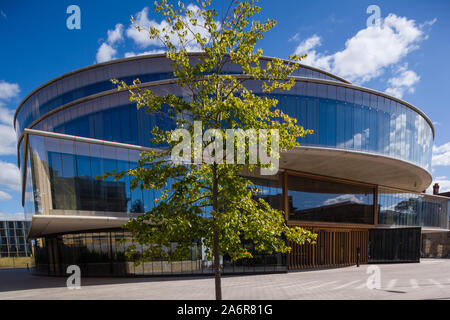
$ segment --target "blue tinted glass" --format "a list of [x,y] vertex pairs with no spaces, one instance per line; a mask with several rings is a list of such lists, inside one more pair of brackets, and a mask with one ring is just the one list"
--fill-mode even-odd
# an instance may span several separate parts
[[354,132],[354,148],[358,150],[361,150],[362,144],[362,138],[363,120],[362,116],[363,118],[362,106],[355,103],[353,110],[354,114],[354,128],[353,126]]
[[308,129],[314,130],[313,134],[310,134],[306,136],[306,140],[308,144],[317,144],[318,142],[318,131],[317,116],[317,112],[316,99],[314,98],[308,97],[307,102],[307,119]]
[[353,108],[353,104],[347,103],[345,105],[345,120],[344,118],[345,124],[345,148],[350,148],[350,149],[354,148],[354,119]]
[[335,100],[328,100],[327,113],[327,145],[333,147],[337,146],[336,145],[336,140],[337,136],[336,129],[338,119],[337,116],[337,108]]
[[336,116],[337,121],[336,140],[336,146],[339,148],[345,148],[345,123],[346,125],[345,116],[345,103],[341,101],[337,101],[337,118]]
[[327,102],[325,98],[320,98],[318,99],[319,105],[319,117],[317,134],[319,139],[318,143],[321,145],[327,145]]

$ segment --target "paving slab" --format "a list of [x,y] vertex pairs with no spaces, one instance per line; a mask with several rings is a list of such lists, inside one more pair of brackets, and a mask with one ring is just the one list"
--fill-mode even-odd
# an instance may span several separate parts
[[[371,300],[414,299],[450,299],[450,259],[422,259],[421,263],[364,265],[330,269],[294,271],[288,273],[276,274],[224,276],[222,282],[224,299],[245,299],[256,300],[260,299],[277,300],[332,300],[339,299],[352,300],[367,299]],[[81,289],[68,289],[66,285],[67,277],[58,277],[36,276],[24,269],[0,270],[0,300],[13,299],[39,299],[43,300],[78,299],[84,300],[111,299],[146,299],[183,300],[188,299],[201,300],[214,298],[214,278],[210,276],[126,278],[81,278]]]

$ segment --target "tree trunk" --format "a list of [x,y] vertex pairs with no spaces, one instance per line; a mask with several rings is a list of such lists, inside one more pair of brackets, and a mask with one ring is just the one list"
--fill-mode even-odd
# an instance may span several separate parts
[[213,209],[214,213],[213,220],[213,237],[214,235],[213,244],[214,265],[215,277],[215,286],[216,300],[222,300],[221,282],[220,263],[219,240],[219,236],[217,223],[218,209],[218,192],[217,169],[217,164],[213,164],[213,188],[212,192],[213,196]]
[[215,286],[216,300],[222,300],[221,281],[220,263],[219,246],[219,240],[218,231],[216,225],[214,225],[214,259],[215,279]]

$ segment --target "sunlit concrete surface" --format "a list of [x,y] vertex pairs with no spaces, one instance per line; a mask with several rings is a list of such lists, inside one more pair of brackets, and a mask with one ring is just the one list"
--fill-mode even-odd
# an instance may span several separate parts
[[[373,265],[366,265],[322,270],[293,272],[282,274],[273,274],[223,277],[223,299],[389,299],[450,299],[450,259],[423,259],[420,264],[379,264],[380,288],[369,289],[366,282],[377,285],[371,280],[376,280],[375,274],[367,272],[373,269]],[[210,277],[173,277],[133,278],[81,278],[81,289],[67,289],[66,278],[37,276],[31,275],[26,269],[0,270],[0,299],[192,299],[214,299],[214,279]]]

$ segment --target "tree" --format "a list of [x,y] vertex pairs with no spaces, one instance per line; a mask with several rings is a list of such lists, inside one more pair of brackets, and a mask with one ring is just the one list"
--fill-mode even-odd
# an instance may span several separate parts
[[[243,245],[243,241],[252,241],[256,251],[287,253],[290,249],[287,240],[301,244],[315,241],[316,235],[299,227],[287,227],[283,211],[272,208],[262,197],[256,198],[258,191],[243,173],[275,170],[274,164],[255,159],[254,141],[251,136],[232,136],[227,129],[247,131],[256,130],[260,147],[267,147],[267,152],[278,158],[277,148],[282,152],[298,146],[297,138],[312,132],[297,124],[295,119],[283,113],[277,106],[278,101],[267,96],[271,92],[289,90],[296,83],[290,76],[298,66],[296,62],[305,56],[290,56],[291,61],[277,59],[261,61],[263,50],[255,48],[257,43],[276,23],[273,19],[262,23],[250,19],[261,10],[254,0],[248,2],[231,1],[220,22],[215,22],[219,14],[212,8],[209,0],[199,0],[196,6],[179,3],[177,7],[164,0],[155,3],[155,11],[164,17],[165,27],[160,29],[150,26],[148,33],[150,38],[159,42],[166,51],[167,58],[171,60],[176,83],[185,93],[184,98],[172,94],[158,95],[142,86],[138,78],[131,84],[113,79],[119,90],[129,90],[130,100],[149,113],[160,113],[176,123],[177,128],[183,128],[187,134],[181,134],[175,130],[163,130],[156,127],[152,130],[153,142],[160,146],[158,150],[142,153],[137,167],[121,173],[108,173],[118,179],[127,174],[131,177],[131,188],[161,189],[161,195],[151,210],[129,221],[125,226],[131,233],[134,241],[151,247],[142,254],[140,261],[163,256],[171,260],[187,256],[193,243],[200,240],[205,249],[209,260],[214,260],[216,299],[221,300],[220,256],[228,255],[233,261],[253,256]],[[264,96],[257,95],[246,85],[255,80],[259,81]],[[238,65],[243,72],[238,75],[226,74],[227,67],[231,64]],[[245,145],[244,163],[239,161],[233,151]],[[233,153],[220,151],[226,146],[223,139],[232,138]],[[201,130],[212,133],[199,139],[195,126],[201,120]],[[181,155],[183,160],[204,158],[200,161],[175,162],[172,157]],[[202,55],[191,56],[187,51],[193,48],[202,51]],[[176,248],[169,253],[163,249],[176,242]],[[187,140],[187,148],[179,149],[180,143]],[[137,248],[131,246],[128,253],[133,254]],[[135,26],[139,31],[145,32],[141,26]],[[262,136],[269,131],[270,135]]]

